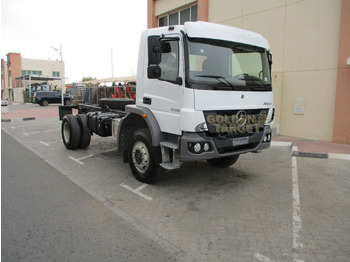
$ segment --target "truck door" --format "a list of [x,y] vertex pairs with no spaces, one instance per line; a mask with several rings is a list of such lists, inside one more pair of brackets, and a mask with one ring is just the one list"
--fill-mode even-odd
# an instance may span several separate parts
[[148,65],[147,76],[144,82],[145,84],[143,88],[143,105],[151,109],[158,121],[161,131],[180,135],[180,112],[182,107],[183,97],[183,63],[183,50],[180,44],[180,34],[171,34],[173,35],[154,36],[150,36],[148,40],[148,54],[149,58]]

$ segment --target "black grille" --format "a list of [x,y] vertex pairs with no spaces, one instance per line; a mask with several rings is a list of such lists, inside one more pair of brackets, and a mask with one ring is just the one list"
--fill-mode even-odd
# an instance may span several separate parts
[[209,111],[204,111],[204,115],[206,123],[208,127],[208,131],[211,136],[223,136],[227,138],[234,138],[248,136],[258,133],[264,130],[264,126],[266,118],[268,113],[268,109],[249,109],[245,110]]

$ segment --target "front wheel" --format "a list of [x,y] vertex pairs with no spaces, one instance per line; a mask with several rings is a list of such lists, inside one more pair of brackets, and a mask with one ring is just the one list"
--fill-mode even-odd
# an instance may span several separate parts
[[151,138],[148,129],[140,129],[135,131],[133,135],[129,144],[128,155],[130,169],[131,169],[136,179],[144,183],[153,183],[160,178],[160,173],[157,166],[155,162],[155,152],[151,142]]
[[209,159],[207,160],[210,165],[221,168],[226,168],[232,165],[238,160],[239,156],[239,155],[240,154],[236,155],[220,158],[213,159]]

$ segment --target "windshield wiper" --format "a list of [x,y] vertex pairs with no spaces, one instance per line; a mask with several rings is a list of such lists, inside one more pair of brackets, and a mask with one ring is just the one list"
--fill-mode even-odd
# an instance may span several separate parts
[[261,85],[259,86],[265,87],[271,84],[267,83],[265,83],[259,78],[258,77],[247,74],[241,74],[234,77],[235,78],[239,78],[237,79],[241,80],[256,81],[257,82]]
[[[226,77],[214,75],[195,75],[195,77],[201,77],[212,78],[217,80],[221,83],[226,85],[227,83],[228,85],[228,86],[232,88],[232,90],[235,90],[235,88],[226,78]],[[225,81],[220,81],[223,80]]]

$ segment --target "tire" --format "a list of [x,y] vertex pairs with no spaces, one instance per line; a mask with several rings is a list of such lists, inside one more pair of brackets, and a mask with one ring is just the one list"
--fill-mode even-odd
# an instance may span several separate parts
[[80,128],[80,139],[79,143],[78,148],[84,149],[88,147],[91,141],[91,132],[89,128],[88,129],[87,119],[87,115],[83,114],[77,114],[76,117],[78,121]]
[[73,149],[77,149],[79,145],[80,139],[80,135],[81,129],[80,131],[80,126],[77,119],[74,115],[70,114],[66,115],[65,115],[62,121],[61,132],[63,142],[66,148],[71,150]]
[[71,106],[71,102],[72,103],[70,99],[66,99],[65,101],[64,99],[64,104],[69,106],[70,104]]
[[99,100],[99,105],[100,107],[104,106],[108,106],[110,109],[114,109],[125,110],[125,106],[131,104],[135,104],[135,102],[133,99],[127,98],[103,98]]
[[150,184],[156,182],[160,178],[162,173],[160,171],[157,164],[155,162],[155,154],[154,149],[151,142],[150,134],[148,129],[139,129],[134,132],[129,143],[128,154],[129,166],[135,178],[141,182]]
[[48,106],[49,104],[50,103],[46,100],[43,100],[41,103],[42,106]]
[[210,165],[221,168],[226,168],[234,164],[238,160],[239,156],[239,155],[240,154],[236,155],[220,158],[212,159],[208,159],[207,161]]

